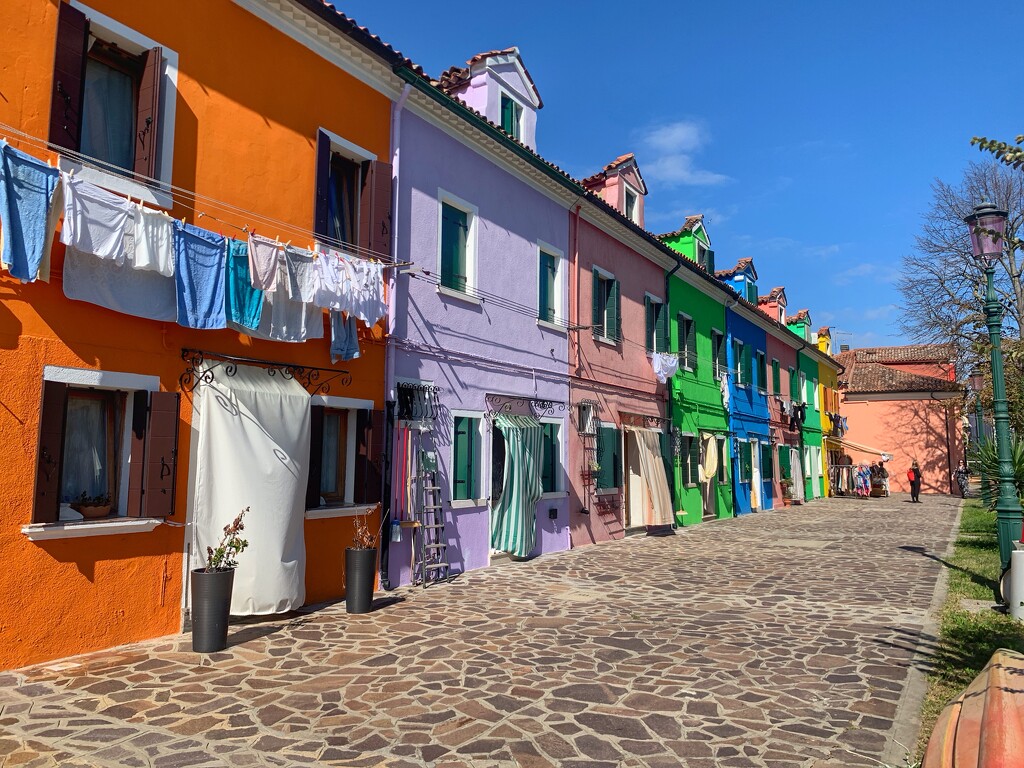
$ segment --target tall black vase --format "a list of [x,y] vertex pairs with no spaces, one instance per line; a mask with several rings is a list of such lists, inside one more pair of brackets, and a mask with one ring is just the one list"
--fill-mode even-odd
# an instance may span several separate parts
[[345,557],[346,613],[359,614],[369,612],[372,603],[376,572],[377,549],[373,548],[346,548]]
[[234,573],[234,569],[207,572],[203,569],[194,569],[191,573],[191,597],[192,647],[194,652],[203,653],[210,653],[224,650],[227,646],[227,634]]

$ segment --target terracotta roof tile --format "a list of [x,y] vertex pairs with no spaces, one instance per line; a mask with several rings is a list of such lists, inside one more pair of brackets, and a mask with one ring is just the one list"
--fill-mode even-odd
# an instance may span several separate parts
[[920,344],[897,346],[850,349],[846,354],[854,356],[857,362],[896,363],[927,363],[931,362],[944,363],[950,363],[954,356],[954,347],[950,344]]
[[784,294],[784,286],[778,286],[773,288],[772,288],[769,294],[760,296],[758,298],[758,305],[778,301]]
[[802,309],[787,317],[787,323],[793,323],[810,321],[810,314],[808,309]]
[[750,256],[739,259],[733,268],[726,270],[719,270],[715,272],[715,276],[721,279],[725,279],[730,278],[749,267],[753,264],[753,260]]
[[[469,81],[472,66],[493,56],[514,55],[520,56],[518,46],[512,46],[504,49],[487,51],[476,54],[466,61],[466,66],[453,66],[444,71],[438,80],[433,81],[435,85],[450,95]],[[539,109],[543,107],[543,102],[532,76],[527,68],[523,64],[523,70],[530,85],[537,97]]]
[[941,378],[912,373],[878,363],[856,361],[848,365],[843,361],[851,353],[841,353],[836,359],[847,368],[839,383],[844,386],[846,392],[853,394],[955,391],[963,389],[960,383]]
[[619,156],[607,165],[600,171],[582,180],[583,184],[588,187],[595,186],[606,179],[611,172],[630,161],[635,161],[635,153],[629,153]]
[[395,66],[407,65],[416,72],[422,76],[423,69],[365,27],[360,25],[353,19],[335,8],[334,4],[321,0],[296,0],[297,3],[328,23],[340,32]]
[[658,239],[665,239],[679,236],[688,232],[691,232],[698,223],[702,223],[704,214],[700,213],[686,217],[682,226],[675,231],[657,235]]
[[823,326],[818,329],[817,333],[819,336],[830,335],[830,328],[827,326]]

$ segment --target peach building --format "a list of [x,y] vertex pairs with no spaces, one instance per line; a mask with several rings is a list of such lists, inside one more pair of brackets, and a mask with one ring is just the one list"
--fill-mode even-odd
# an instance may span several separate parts
[[964,454],[961,427],[963,387],[956,379],[951,346],[938,344],[854,349],[842,352],[835,358],[846,370],[839,375],[840,411],[848,429],[842,438],[843,450],[856,463],[878,461],[878,454],[853,449],[852,445],[869,447],[892,455],[893,459],[886,464],[890,477],[890,489],[894,492],[909,492],[907,473],[914,459],[921,467],[924,493],[955,494],[952,472]]

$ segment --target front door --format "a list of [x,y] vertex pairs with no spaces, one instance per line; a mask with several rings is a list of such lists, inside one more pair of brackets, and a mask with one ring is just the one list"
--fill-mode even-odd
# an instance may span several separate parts
[[625,516],[627,529],[645,526],[645,511],[648,507],[648,490],[642,474],[639,452],[639,443],[635,432],[629,431],[624,433],[626,460],[626,471]]
[[751,441],[750,445],[751,449],[751,464],[752,468],[751,487],[751,511],[758,511],[764,508],[763,504],[761,478],[760,456],[759,443],[756,441]]

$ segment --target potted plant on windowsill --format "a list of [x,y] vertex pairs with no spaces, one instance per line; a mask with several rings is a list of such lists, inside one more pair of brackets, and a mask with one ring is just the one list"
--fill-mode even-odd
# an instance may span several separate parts
[[590,481],[596,479],[600,472],[601,468],[598,462],[591,460],[587,467],[581,471],[581,476],[584,481]]
[[230,524],[224,527],[222,539],[216,548],[207,547],[207,566],[191,570],[191,611],[193,652],[210,653],[227,648],[227,633],[234,574],[237,563],[237,556],[248,547],[248,542],[240,536],[244,528],[243,517],[251,509],[247,506]]
[[376,576],[377,552],[377,532],[370,529],[365,515],[354,518],[354,533],[352,546],[347,548],[345,554],[345,596],[347,613],[358,614],[369,612],[372,602]]
[[83,491],[74,501],[69,504],[70,508],[82,515],[83,518],[90,519],[96,519],[108,516],[112,507],[110,495],[102,494],[94,496],[90,496],[84,491]]

